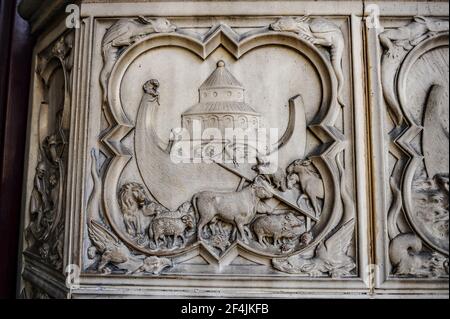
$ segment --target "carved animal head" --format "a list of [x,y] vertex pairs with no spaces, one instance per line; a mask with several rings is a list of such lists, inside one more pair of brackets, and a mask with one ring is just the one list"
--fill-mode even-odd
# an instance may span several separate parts
[[312,165],[312,161],[309,159],[302,160],[300,159],[295,161],[290,165],[289,165],[287,169],[287,173],[290,175],[291,174],[297,173]]
[[436,19],[429,18],[421,16],[414,17],[414,21],[421,24],[425,24],[429,30],[429,31],[433,32],[437,32],[448,31],[449,29],[449,21]]
[[273,195],[272,190],[270,186],[265,180],[262,176],[258,176],[253,183],[251,187],[255,190],[255,195],[260,199],[268,199],[273,197]]
[[161,271],[168,267],[172,267],[173,265],[172,261],[170,259],[162,257],[151,256],[144,259],[143,264],[140,269],[144,271],[150,273],[157,274],[161,273]]
[[144,92],[148,94],[154,94],[157,92],[160,85],[159,81],[155,79],[152,79],[148,81],[143,85]]
[[140,184],[136,183],[128,183],[123,185],[119,193],[120,204],[124,214],[129,214],[136,213],[136,211],[144,205],[146,201],[148,201],[144,188]]
[[189,230],[190,229],[194,228],[194,221],[193,217],[189,215],[186,215],[182,217],[181,220],[186,226]]
[[171,22],[164,18],[151,19],[147,19],[147,18],[140,16],[142,17],[139,17],[140,22],[144,23],[149,28],[151,32],[166,33],[168,33],[176,31],[177,27],[175,25],[171,24]]
[[289,258],[275,259],[274,258],[272,262],[275,268],[289,273],[312,274],[316,272],[318,267],[318,263],[314,261],[317,259],[307,259],[302,256],[300,258],[297,255],[295,259]]
[[92,247],[89,247],[87,252],[88,258],[92,260],[93,259],[96,257],[97,253],[97,248],[94,246],[90,246]]
[[304,245],[307,245],[312,242],[314,238],[313,239],[313,235],[309,232],[305,233],[300,237],[300,243]]
[[[301,217],[298,217],[293,214],[294,213],[289,213],[284,216],[285,222],[284,220],[284,225],[287,226],[292,229],[293,228],[299,227],[303,225],[304,223],[305,222],[300,220]],[[303,218],[304,220],[304,217]]]
[[287,31],[299,33],[302,32],[310,33],[310,28],[308,22],[309,22],[309,18],[308,16],[305,16],[301,17],[288,17],[280,19],[276,22],[270,25],[270,29],[276,31]]

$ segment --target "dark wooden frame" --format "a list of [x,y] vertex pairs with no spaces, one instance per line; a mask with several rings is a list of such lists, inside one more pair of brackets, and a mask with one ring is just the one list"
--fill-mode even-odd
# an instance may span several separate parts
[[24,161],[28,112],[28,103],[33,40],[29,33],[29,25],[17,13],[17,6],[18,0],[0,0],[0,236],[0,298],[16,298],[17,263],[18,257],[19,231],[22,197]]

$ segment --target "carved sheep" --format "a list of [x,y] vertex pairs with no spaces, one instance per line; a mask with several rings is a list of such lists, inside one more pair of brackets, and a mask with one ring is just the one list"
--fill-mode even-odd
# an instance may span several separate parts
[[292,213],[287,213],[289,214],[272,215],[260,217],[253,223],[253,229],[257,237],[260,244],[266,247],[268,244],[267,237],[272,237],[274,246],[281,244],[281,239],[285,238],[288,239],[293,239],[299,236],[306,231],[305,226],[304,217],[297,217]]
[[166,236],[173,236],[172,248],[178,236],[181,240],[183,245],[186,241],[184,235],[185,231],[194,228],[194,221],[193,217],[189,215],[186,215],[180,218],[163,217],[155,218],[149,228],[149,237],[154,239],[157,248],[159,248],[159,241],[162,239],[165,245],[166,243]]

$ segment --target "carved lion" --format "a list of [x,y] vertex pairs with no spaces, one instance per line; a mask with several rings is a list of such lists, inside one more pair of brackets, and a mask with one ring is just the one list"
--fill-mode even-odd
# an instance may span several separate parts
[[144,188],[140,184],[136,183],[127,183],[122,186],[119,193],[119,200],[124,219],[124,221],[127,233],[134,237],[140,236],[144,236],[144,232],[141,219],[142,217],[141,210],[145,204],[148,200]]

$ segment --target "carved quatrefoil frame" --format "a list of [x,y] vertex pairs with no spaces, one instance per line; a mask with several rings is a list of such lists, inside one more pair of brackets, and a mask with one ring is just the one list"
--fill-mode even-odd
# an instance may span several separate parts
[[[230,255],[237,254],[236,250],[246,255],[250,259],[270,265],[270,258],[279,257],[287,257],[313,251],[317,245],[334,229],[342,222],[343,212],[339,174],[336,159],[347,146],[343,134],[334,126],[341,109],[337,99],[337,79],[327,55],[309,42],[298,37],[295,33],[272,31],[266,29],[240,36],[229,27],[222,24],[212,28],[205,36],[179,31],[172,33],[156,33],[150,35],[126,49],[117,60],[111,73],[108,84],[108,116],[113,123],[101,140],[109,153],[113,154],[105,173],[103,191],[103,202],[106,217],[113,230],[123,242],[137,252],[147,255],[176,257],[196,251],[208,259],[221,264],[231,262]],[[168,252],[160,251],[151,251],[138,245],[120,230],[111,214],[121,210],[117,196],[121,174],[134,155],[120,143],[134,128],[135,124],[127,118],[121,98],[121,83],[128,68],[135,59],[152,49],[169,46],[183,48],[206,60],[217,48],[222,47],[238,60],[247,53],[267,45],[273,45],[291,48],[309,60],[320,77],[322,88],[322,101],[314,121],[308,128],[319,138],[323,145],[327,145],[320,155],[310,157],[324,180],[326,197],[321,218],[313,229],[316,233],[313,241],[299,251],[295,251],[284,255],[265,254],[247,246],[239,241],[231,246],[220,258],[213,253],[201,242],[197,242],[192,246]],[[354,208],[349,214],[354,215]]]
[[406,153],[405,155],[409,158],[408,163],[404,169],[402,185],[403,201],[408,221],[411,226],[414,230],[421,238],[425,242],[436,251],[448,256],[449,252],[437,244],[426,235],[417,221],[413,216],[412,185],[415,173],[421,161],[423,161],[423,156],[416,151],[410,144],[417,135],[422,133],[424,128],[418,125],[411,115],[407,108],[409,98],[406,92],[406,84],[410,70],[416,61],[420,59],[423,55],[432,50],[449,46],[449,33],[447,32],[428,39],[419,44],[408,54],[403,62],[398,75],[398,85],[397,89],[399,96],[399,102],[406,118],[409,124],[409,126],[396,141],[403,149]]

